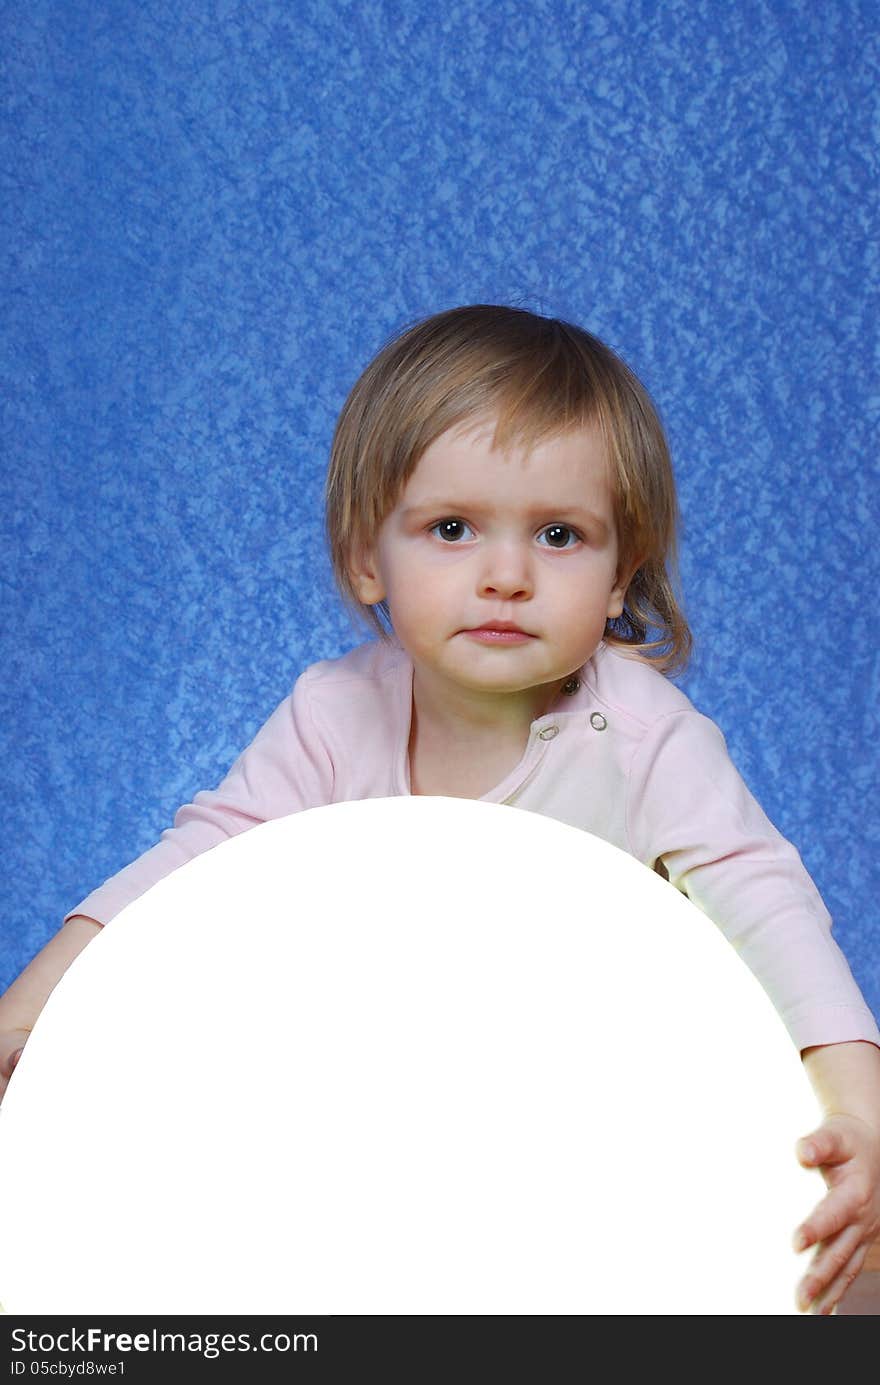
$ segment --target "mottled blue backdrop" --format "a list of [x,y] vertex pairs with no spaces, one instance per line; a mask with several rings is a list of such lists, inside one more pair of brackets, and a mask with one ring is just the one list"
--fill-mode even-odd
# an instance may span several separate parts
[[89,889],[148,847],[196,789],[214,785],[308,662],[343,652],[361,638],[335,599],[322,539],[321,486],[335,417],[354,378],[390,333],[417,316],[464,302],[501,301],[572,318],[611,341],[656,397],[672,440],[684,518],[682,577],[698,650],[684,688],[725,730],[733,756],[774,822],[797,843],[836,918],[837,934],[872,1007],[880,1012],[878,897],[878,393],[878,53],[876,4],[868,0],[532,1],[250,0],[33,0],[2,9],[2,592],[3,877],[0,985],[7,983]]

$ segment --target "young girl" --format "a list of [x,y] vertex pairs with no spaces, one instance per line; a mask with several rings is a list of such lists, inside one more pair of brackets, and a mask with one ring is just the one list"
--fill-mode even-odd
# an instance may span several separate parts
[[721,733],[666,676],[686,663],[691,639],[667,575],[675,550],[676,500],[662,426],[643,387],[609,348],[579,328],[508,307],[474,306],[444,312],[410,328],[384,348],[355,385],[337,422],[327,486],[328,538],[340,589],[358,611],[367,611],[380,638],[307,670],[215,791],[198,793],[155,847],[88,896],[0,1001],[0,1094],[50,989],[83,946],[127,904],[185,861],[250,826],[299,810],[345,800],[413,794],[479,798],[543,813],[603,837],[660,871],[717,922],[765,987],[800,1051],[827,1118],[798,1148],[802,1164],[821,1167],[830,1191],[797,1234],[797,1248],[819,1246],[798,1294],[801,1307],[829,1313],[859,1270],[880,1223],[880,1033],[830,932],[830,918],[795,849],[773,828],[731,764]]

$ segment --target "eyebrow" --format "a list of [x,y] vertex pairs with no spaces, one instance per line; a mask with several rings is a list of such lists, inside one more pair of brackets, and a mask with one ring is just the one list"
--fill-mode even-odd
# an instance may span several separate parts
[[[553,506],[541,503],[530,506],[525,513],[531,518],[548,517],[559,522],[570,521],[590,526],[605,539],[611,534],[611,525],[594,512],[579,504]],[[405,520],[411,520],[423,516],[440,515],[477,514],[487,507],[476,502],[451,504],[447,496],[435,500],[429,499],[421,503],[403,507],[401,517]]]

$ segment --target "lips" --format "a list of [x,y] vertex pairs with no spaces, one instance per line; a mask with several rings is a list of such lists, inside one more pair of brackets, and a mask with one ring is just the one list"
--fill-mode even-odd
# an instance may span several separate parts
[[496,621],[489,621],[477,627],[472,627],[472,631],[507,632],[516,633],[522,635],[529,634],[513,622],[500,620]]
[[523,644],[536,637],[524,631],[513,622],[507,621],[489,621],[480,626],[466,629],[461,632],[464,636],[485,645],[493,644],[497,646]]

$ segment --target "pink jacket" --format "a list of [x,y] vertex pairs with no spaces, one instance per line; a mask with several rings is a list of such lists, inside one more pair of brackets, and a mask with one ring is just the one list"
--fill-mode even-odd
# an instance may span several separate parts
[[[831,933],[831,919],[795,848],[778,833],[749,792],[729,758],[720,729],[695,709],[683,692],[648,664],[622,655],[603,643],[579,674],[579,686],[533,723],[520,764],[483,799],[544,814],[599,836],[659,870],[715,921],[765,988],[798,1048],[863,1038],[880,1045],[880,1032]],[[339,659],[317,663],[304,673],[215,791],[203,791],[179,811],[157,845],[102,885],[72,911],[105,923],[176,867],[227,838],[267,820],[335,802],[410,794],[408,747],[412,702],[412,664],[398,644],[365,643]]]

